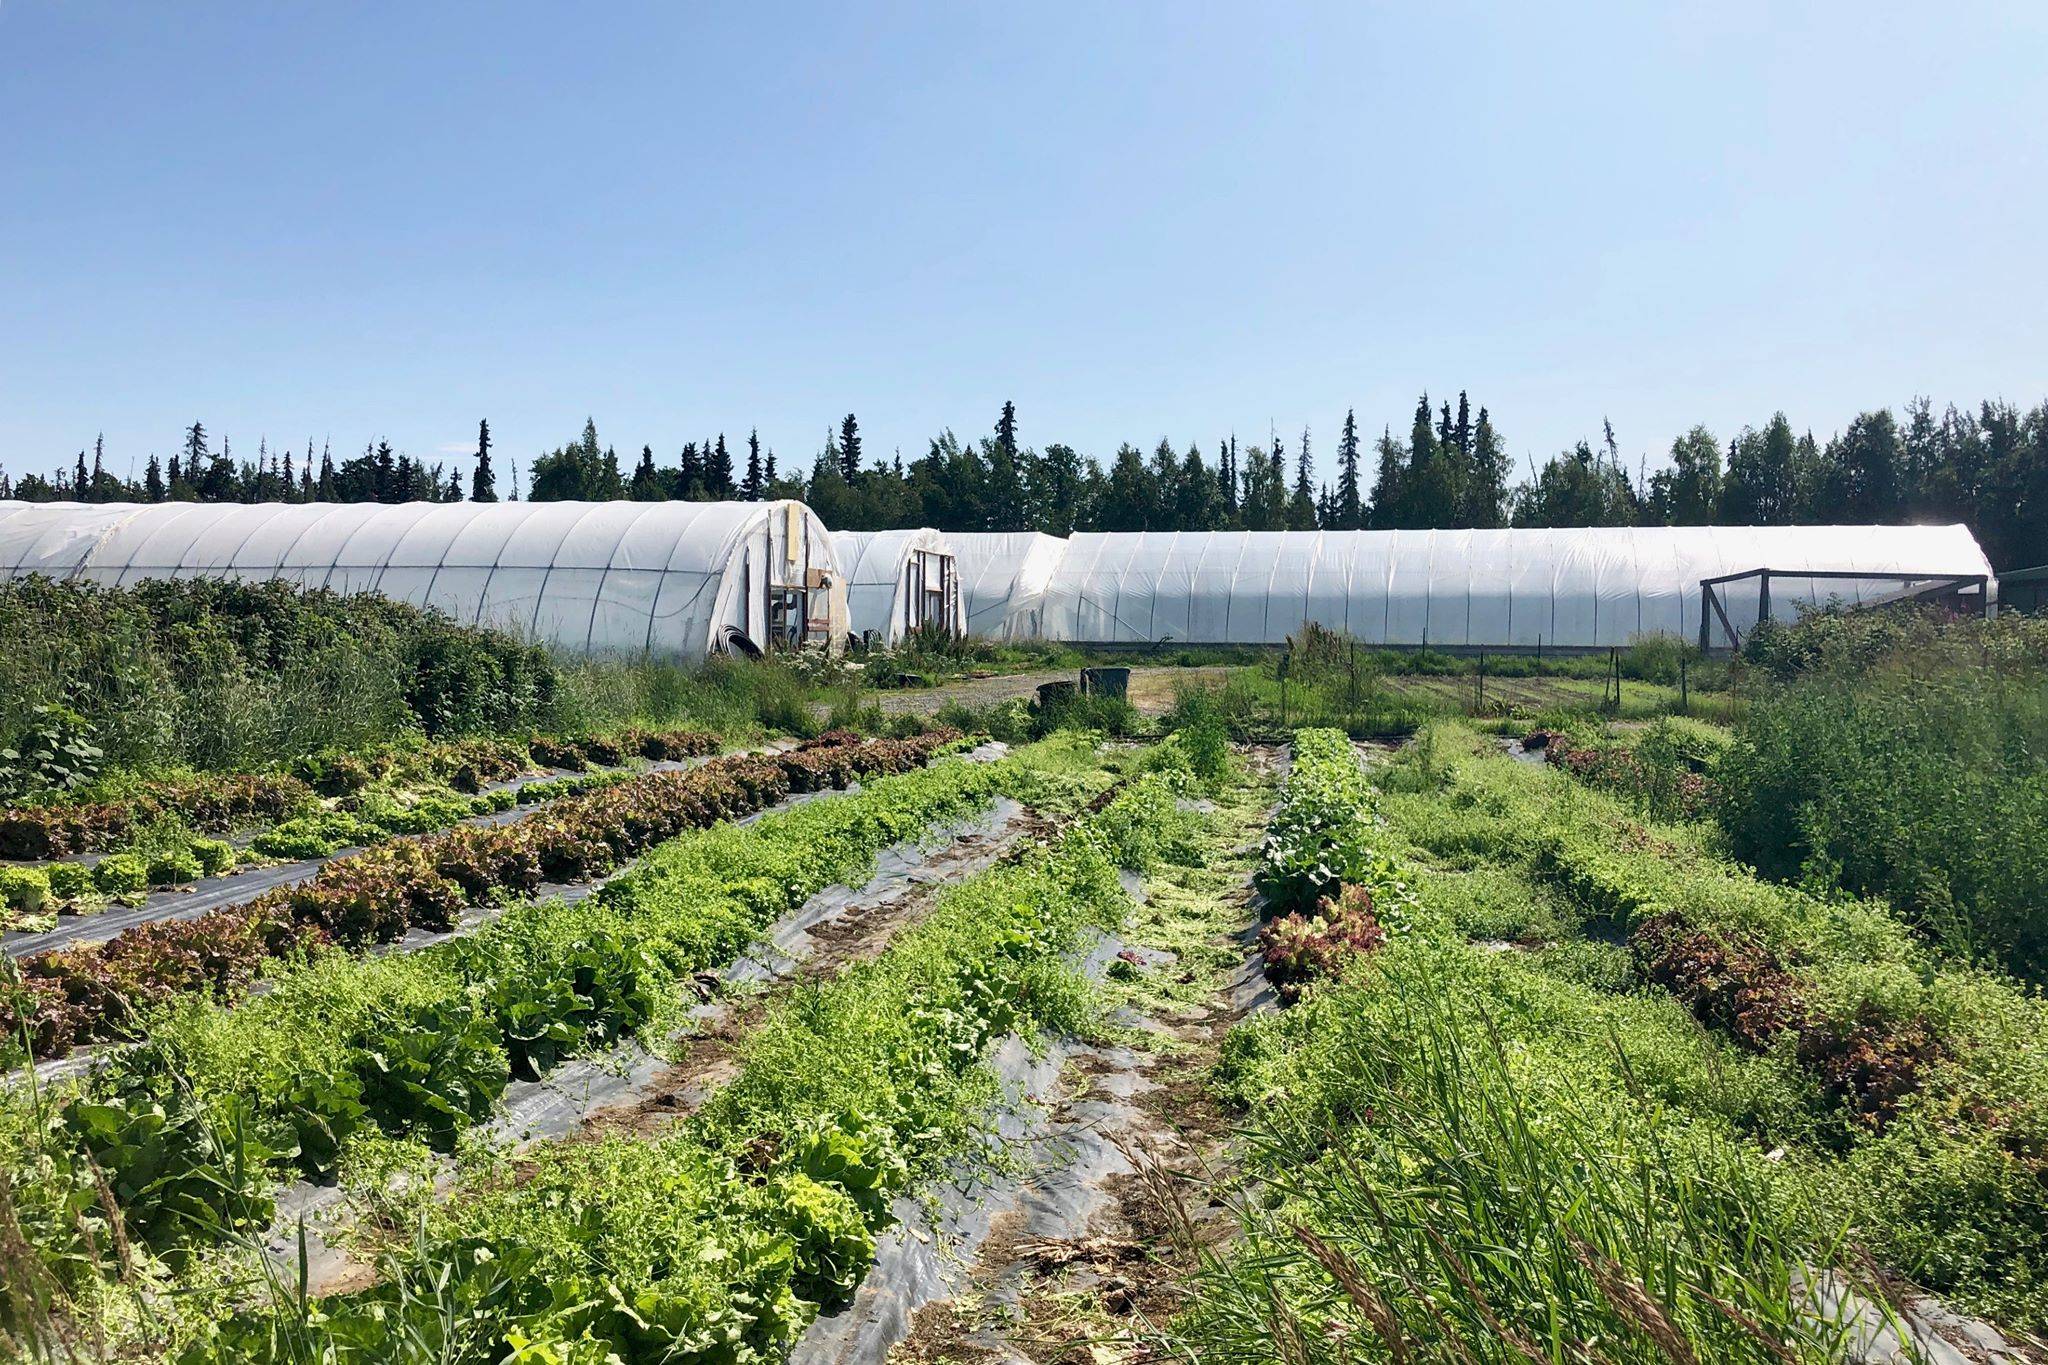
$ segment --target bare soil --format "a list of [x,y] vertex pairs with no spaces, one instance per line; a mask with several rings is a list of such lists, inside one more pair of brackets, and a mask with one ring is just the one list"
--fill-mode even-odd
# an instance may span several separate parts
[[[1077,681],[1078,670],[1062,669],[958,680],[927,689],[886,691],[876,694],[879,705],[888,714],[932,714],[952,700],[978,708],[1012,700],[1028,701],[1036,697],[1036,689],[1046,682]],[[1233,671],[1227,666],[1178,667],[1161,665],[1132,667],[1129,700],[1142,715],[1158,716],[1172,708],[1177,685],[1221,685]]]

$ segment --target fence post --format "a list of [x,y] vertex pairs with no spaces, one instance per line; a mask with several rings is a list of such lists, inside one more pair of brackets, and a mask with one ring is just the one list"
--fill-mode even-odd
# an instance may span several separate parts
[[1484,711],[1484,690],[1486,663],[1486,655],[1483,648],[1479,655],[1478,664],[1474,715],[1481,715]]
[[1681,675],[1681,699],[1680,710],[1681,714],[1689,714],[1688,658],[1681,649],[1680,671]]
[[1358,728],[1358,707],[1359,699],[1356,662],[1356,641],[1354,637],[1349,643],[1349,679],[1347,698],[1350,724],[1347,728],[1355,734]]

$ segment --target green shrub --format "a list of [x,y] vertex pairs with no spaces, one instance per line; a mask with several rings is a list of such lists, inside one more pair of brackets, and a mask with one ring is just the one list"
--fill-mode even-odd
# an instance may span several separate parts
[[2028,663],[1985,666],[1933,650],[1857,672],[1815,665],[1753,703],[1734,745],[1715,766],[1716,814],[1734,852],[1770,876],[1885,897],[1948,949],[1990,960],[2039,979],[2048,965],[2048,837],[2048,668]]
[[560,671],[543,650],[493,630],[457,625],[446,617],[367,594],[344,595],[285,584],[206,578],[148,581],[124,589],[30,577],[0,585],[0,636],[11,644],[0,660],[0,747],[45,757],[32,766],[40,786],[62,785],[100,765],[135,768],[189,765],[204,770],[254,769],[329,748],[360,749],[413,733],[436,735],[498,733],[556,725],[563,702]]

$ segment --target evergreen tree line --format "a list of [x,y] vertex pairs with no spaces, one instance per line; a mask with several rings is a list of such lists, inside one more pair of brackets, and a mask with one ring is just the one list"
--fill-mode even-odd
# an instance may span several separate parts
[[487,423],[480,425],[480,479],[473,477],[467,490],[459,472],[439,462],[429,465],[393,450],[388,441],[371,442],[360,455],[337,461],[324,445],[317,459],[310,439],[302,459],[289,449],[276,453],[263,441],[254,460],[238,460],[225,437],[215,451],[203,424],[196,422],[185,431],[182,448],[165,462],[152,452],[140,478],[123,478],[106,471],[103,438],[96,440],[90,458],[81,450],[70,470],[60,468],[49,476],[30,473],[16,480],[0,469],[0,498],[33,501],[132,502],[457,502],[481,492],[484,500],[495,500],[489,471]]
[[[781,469],[756,432],[730,446],[725,435],[686,444],[672,464],[644,445],[629,469],[588,420],[580,437],[532,461],[529,500],[804,499],[834,529],[928,526],[950,531],[1223,530],[1458,528],[1960,521],[1970,525],[2000,569],[2048,562],[2048,403],[2024,410],[2000,401],[1938,410],[1924,397],[1907,404],[1902,420],[1886,409],[1860,414],[1825,444],[1794,430],[1783,412],[1722,442],[1700,425],[1673,441],[1668,468],[1629,470],[1610,423],[1597,445],[1585,440],[1518,475],[1490,413],[1460,393],[1454,403],[1419,399],[1405,440],[1384,429],[1368,450],[1353,412],[1341,424],[1330,478],[1317,479],[1310,431],[1243,444],[1233,435],[1180,449],[1164,438],[1149,453],[1126,442],[1105,464],[1063,443],[1021,446],[1015,405],[1005,402],[991,434],[967,441],[946,430],[917,458],[868,458],[853,413],[828,432],[808,469]],[[0,478],[0,496],[28,499],[255,501],[495,501],[499,497],[488,424],[480,423],[474,468],[466,491],[458,474],[396,454],[382,441],[347,461],[260,452],[252,464],[212,450],[197,422],[165,471],[153,455],[139,483],[110,476],[99,449],[51,477]]]

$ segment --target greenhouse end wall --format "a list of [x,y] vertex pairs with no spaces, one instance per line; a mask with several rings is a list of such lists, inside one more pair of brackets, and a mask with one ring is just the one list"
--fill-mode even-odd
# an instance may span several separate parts
[[892,647],[919,625],[934,628],[951,637],[966,634],[965,615],[957,559],[946,535],[930,527],[874,531],[834,531],[834,550],[847,584],[850,634]]

